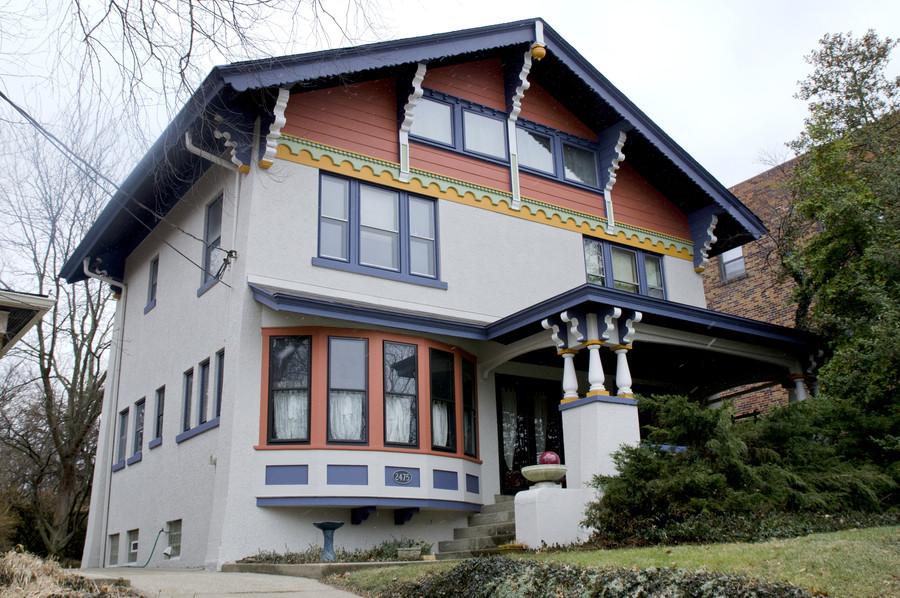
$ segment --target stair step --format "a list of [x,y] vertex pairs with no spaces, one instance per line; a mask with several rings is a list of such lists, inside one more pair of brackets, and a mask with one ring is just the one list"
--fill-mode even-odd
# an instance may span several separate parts
[[515,521],[515,514],[514,510],[508,510],[491,513],[487,513],[471,515],[468,518],[468,523],[469,527],[496,524],[501,524],[513,522]]
[[435,554],[437,560],[464,559],[499,554],[499,550],[496,548],[488,548],[469,551],[461,551],[441,553]]
[[501,534],[487,537],[483,536],[479,537],[442,541],[438,542],[438,549],[440,553],[449,552],[467,551],[471,552],[481,549],[491,549],[503,544],[511,542],[515,540],[515,533],[510,534]]
[[492,504],[482,506],[481,514],[486,514],[509,511],[514,511],[515,507],[514,501],[503,501],[503,502]]
[[460,539],[476,537],[487,537],[496,535],[511,534],[515,534],[515,522],[509,522],[509,523],[475,526],[463,528],[456,528],[454,531],[454,539]]

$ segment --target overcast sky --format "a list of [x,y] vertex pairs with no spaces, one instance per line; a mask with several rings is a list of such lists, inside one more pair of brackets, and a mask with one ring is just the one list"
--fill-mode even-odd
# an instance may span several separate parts
[[[560,0],[540,2],[529,0],[497,2],[490,0],[395,0],[381,3],[391,37],[402,38],[538,17],[542,18],[690,154],[725,185],[730,187],[767,169],[760,155],[771,154],[789,157],[783,146],[801,131],[806,110],[805,103],[793,98],[799,81],[811,71],[804,59],[825,33],[852,31],[859,36],[872,27],[882,37],[900,37],[900,0],[756,0],[752,2],[725,0]],[[900,66],[900,51],[896,51],[892,67]]]

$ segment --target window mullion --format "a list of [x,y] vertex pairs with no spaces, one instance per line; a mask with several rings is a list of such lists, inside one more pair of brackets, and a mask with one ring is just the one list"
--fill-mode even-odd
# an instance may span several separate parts
[[400,254],[399,257],[399,272],[406,274],[411,274],[410,259],[410,249],[411,237],[409,217],[409,197],[406,193],[401,192],[398,199],[399,221],[398,231],[399,237],[398,242]]
[[348,209],[349,211],[349,254],[351,263],[359,264],[361,259],[360,250],[360,239],[361,219],[360,204],[359,200],[360,192],[360,183],[355,180],[350,180]]

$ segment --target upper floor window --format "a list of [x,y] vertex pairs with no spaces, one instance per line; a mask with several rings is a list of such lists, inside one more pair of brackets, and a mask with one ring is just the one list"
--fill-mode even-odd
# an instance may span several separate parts
[[645,295],[665,300],[665,284],[662,257],[658,255],[639,250],[612,245],[595,239],[584,237],[584,246],[587,282],[632,293]]
[[219,274],[219,270],[221,263],[221,259],[216,259],[219,253],[217,250],[221,244],[222,218],[222,209],[223,199],[221,194],[206,208],[205,229],[205,247],[203,259],[203,267],[204,273],[203,284],[209,283],[216,279]]
[[153,258],[150,264],[150,268],[148,284],[148,293],[147,304],[145,308],[145,313],[154,307],[156,303],[157,288],[158,280],[159,256]]
[[135,405],[134,437],[132,450],[133,456],[141,453],[142,449],[144,434],[145,399],[141,398]]
[[596,143],[553,129],[520,118],[517,122],[516,136],[517,140],[517,157],[519,166],[529,170],[568,182],[595,188],[599,187],[599,178],[597,160]]
[[162,439],[165,405],[165,386],[156,389],[156,417],[154,431],[154,439]]
[[743,247],[741,246],[728,250],[721,254],[720,258],[722,277],[724,281],[735,279],[746,274],[745,262],[744,258]]
[[424,94],[417,104],[410,134],[415,137],[442,145],[460,152],[472,153],[484,157],[505,162],[508,160],[506,125],[506,115],[501,111],[428,89],[424,89]]
[[119,431],[117,451],[117,461],[124,461],[126,457],[129,410],[127,408],[119,413]]
[[446,288],[445,284],[438,281],[436,205],[434,200],[364,183],[323,174],[320,187],[319,258],[314,258],[313,263],[388,278]]

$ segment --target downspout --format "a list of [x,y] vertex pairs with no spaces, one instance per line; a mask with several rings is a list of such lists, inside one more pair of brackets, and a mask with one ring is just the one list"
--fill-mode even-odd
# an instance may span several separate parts
[[[121,368],[121,360],[123,351],[125,318],[127,305],[127,286],[122,282],[116,281],[106,276],[91,271],[89,267],[91,258],[89,257],[83,260],[83,270],[86,276],[108,284],[112,287],[121,289],[120,293],[114,294],[114,298],[122,301],[122,319],[119,331],[119,337],[115,352],[114,387],[110,400],[114,401],[112,411],[105,425],[107,429],[106,439],[114,441],[115,411],[118,404]],[[106,566],[109,518],[110,510],[112,468],[113,462],[106,464],[108,468],[107,487],[107,501],[105,507],[105,516],[100,564],[102,568]],[[115,458],[115,446],[110,451],[111,460]]]

